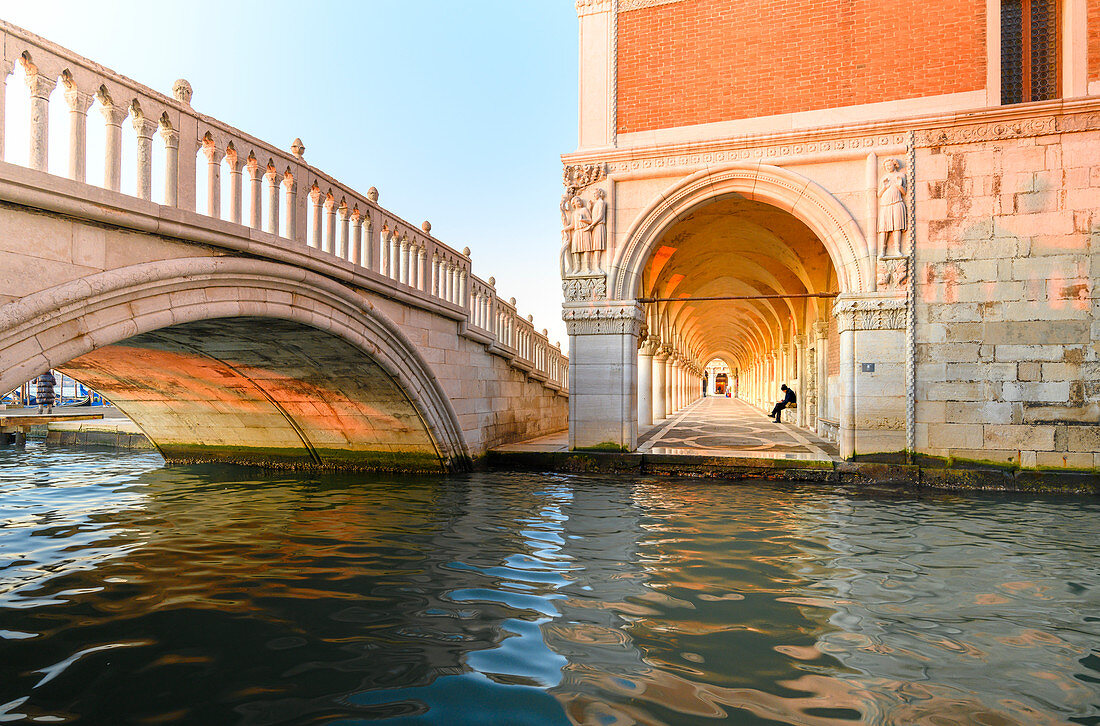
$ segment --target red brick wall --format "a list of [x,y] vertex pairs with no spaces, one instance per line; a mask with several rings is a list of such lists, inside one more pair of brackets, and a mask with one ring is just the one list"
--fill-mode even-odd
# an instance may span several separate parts
[[[986,79],[985,44],[985,0],[956,0],[942,4],[921,0],[771,0],[765,3],[724,0],[686,0],[676,3],[620,13],[618,21],[618,130],[622,133],[982,89]],[[1090,0],[1090,12],[1095,12],[1100,0]]]
[[1090,82],[1100,80],[1100,0],[1088,0],[1088,63],[1089,71],[1088,76]]

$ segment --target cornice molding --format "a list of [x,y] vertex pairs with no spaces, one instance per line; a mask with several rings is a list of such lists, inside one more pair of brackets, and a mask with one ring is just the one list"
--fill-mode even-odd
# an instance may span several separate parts
[[606,162],[609,175],[664,168],[825,153],[843,153],[883,146],[906,146],[908,131],[915,130],[917,147],[928,147],[1100,129],[1100,95],[1086,98],[1004,106],[963,113],[930,115],[870,123],[845,124],[768,134],[733,136],[721,139],[586,150],[562,155],[563,165]]
[[680,3],[685,0],[619,0],[618,12],[621,13],[658,6]]
[[644,320],[644,308],[634,301],[610,301],[604,304],[572,305],[566,303],[563,307],[563,318],[569,335],[620,334],[640,335]]
[[578,17],[605,12],[610,12],[612,8],[612,0],[576,0],[575,7]]

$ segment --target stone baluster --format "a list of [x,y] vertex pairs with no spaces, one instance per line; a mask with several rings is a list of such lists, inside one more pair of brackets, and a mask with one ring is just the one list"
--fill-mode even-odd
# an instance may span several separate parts
[[407,236],[403,236],[400,241],[399,252],[398,281],[403,284],[409,285],[409,260],[410,246]]
[[280,234],[279,223],[279,175],[273,164],[269,163],[266,174],[268,181],[268,200],[267,231],[276,236]]
[[338,228],[336,252],[337,256],[344,260],[349,260],[349,243],[350,217],[348,208],[346,203],[342,200],[338,208]]
[[221,166],[222,152],[209,135],[203,141],[202,150],[208,161],[207,172],[207,214],[214,218],[220,218]]
[[448,260],[445,265],[444,278],[444,290],[442,296],[447,302],[453,302],[454,284],[454,265]]
[[131,120],[136,133],[136,193],[139,198],[145,200],[152,200],[152,137],[157,127],[156,122],[147,119],[139,113],[133,113]]
[[362,216],[357,205],[352,211],[350,216],[351,234],[349,254],[349,261],[356,265],[362,265],[362,243],[363,231]]
[[460,305],[464,310],[468,308],[467,296],[468,280],[468,273],[464,268],[459,270],[458,287],[456,303]]
[[419,246],[417,250],[417,262],[416,266],[417,276],[417,290],[426,291],[425,271],[426,263],[426,250],[424,246]]
[[86,144],[87,136],[87,112],[94,100],[94,95],[80,92],[75,86],[70,86],[65,93],[65,98],[70,109],[69,142],[69,165],[68,174],[69,178],[81,182],[86,182],[87,154]]
[[250,152],[245,164],[250,176],[250,199],[249,222],[250,227],[259,230],[262,225],[262,185],[263,173],[254,155]]
[[324,210],[325,208],[325,232],[323,243],[322,251],[332,254],[336,254],[336,228],[337,204],[331,192],[325,194]]
[[431,260],[431,277],[429,287],[429,293],[434,297],[439,297],[439,285],[440,281],[439,268],[439,258],[437,253],[434,250]]
[[390,237],[389,253],[390,265],[388,273],[388,277],[395,281],[399,280],[400,274],[400,245],[401,239],[395,230]]
[[360,252],[360,264],[365,268],[370,269],[373,262],[372,258],[373,244],[373,229],[372,220],[368,212],[362,213],[362,232]]
[[309,195],[313,205],[312,230],[311,234],[307,242],[307,246],[317,249],[321,249],[323,245],[322,241],[323,229],[323,210],[324,200],[319,189],[314,185],[310,191]]
[[56,79],[52,79],[37,73],[37,69],[27,64],[26,82],[30,92],[31,110],[29,143],[30,147],[29,163],[30,168],[43,171],[48,171],[48,126],[49,98],[56,86]]
[[389,237],[391,233],[387,225],[384,224],[381,229],[380,244],[379,273],[388,277],[389,265]]
[[242,223],[243,190],[243,178],[240,158],[234,146],[231,142],[227,147],[225,156],[229,171],[230,186],[229,193],[229,220],[238,224]]
[[100,99],[102,105],[101,110],[105,120],[105,144],[104,187],[110,190],[119,191],[121,178],[121,148],[122,132],[121,125],[128,113],[128,108],[114,105],[109,96],[101,92]]
[[162,121],[160,130],[160,134],[165,143],[165,177],[164,204],[175,208],[178,204],[178,172],[179,150],[179,136],[178,132]]
[[0,160],[4,160],[5,144],[5,125],[4,121],[6,106],[6,86],[8,77],[12,71],[13,67],[13,63],[1,57],[0,58]]
[[287,220],[286,227],[288,239],[294,239],[299,242],[302,241],[295,236],[305,231],[298,231],[297,220],[299,206],[298,199],[297,181],[295,175],[288,169],[284,172],[282,181],[286,203],[286,214]]

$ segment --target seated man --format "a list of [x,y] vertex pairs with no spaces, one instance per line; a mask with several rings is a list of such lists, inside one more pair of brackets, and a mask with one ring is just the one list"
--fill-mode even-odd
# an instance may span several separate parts
[[770,415],[777,423],[781,422],[780,417],[780,413],[783,409],[796,403],[796,396],[794,392],[783,383],[780,389],[785,392],[784,399],[776,403],[770,414]]

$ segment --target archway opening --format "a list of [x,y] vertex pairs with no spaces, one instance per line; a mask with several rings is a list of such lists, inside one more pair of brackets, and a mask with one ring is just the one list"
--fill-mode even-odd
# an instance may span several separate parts
[[324,467],[381,470],[439,470],[452,464],[420,411],[400,382],[367,353],[335,334],[294,321],[263,317],[234,317],[193,321],[146,332],[93,350],[55,367],[105,395],[136,423],[169,461],[226,461],[286,467]]
[[[838,421],[839,402],[829,392],[838,390],[835,379],[839,371],[839,338],[830,322],[832,298],[841,288],[835,264],[819,236],[791,212],[734,191],[699,202],[680,214],[657,235],[640,274],[638,296],[649,301],[646,314],[649,332],[703,370],[716,361],[725,365],[726,387],[732,387],[736,371],[737,396],[764,410],[781,397],[780,385],[785,383],[796,391],[801,405],[794,423],[819,430]],[[708,377],[708,395],[716,395],[717,368]]]

